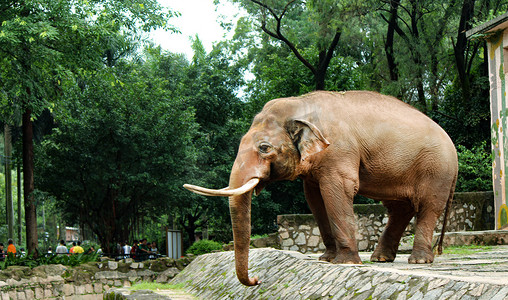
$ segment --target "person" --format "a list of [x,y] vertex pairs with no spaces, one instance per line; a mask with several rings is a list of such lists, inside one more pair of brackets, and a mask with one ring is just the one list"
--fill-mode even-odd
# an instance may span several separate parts
[[16,256],[16,248],[12,239],[8,239],[7,256],[10,253],[12,253],[13,256]]
[[73,252],[75,254],[79,254],[84,253],[84,249],[81,247],[81,243],[82,242],[78,241],[76,246],[74,247]]
[[151,254],[151,252],[149,247],[147,244],[147,239],[145,238],[141,240],[141,244],[139,245],[138,252],[140,254],[139,257],[140,260],[144,260],[148,258],[149,258],[149,254]]
[[65,245],[65,244],[64,240],[61,240],[59,245],[57,246],[56,251],[55,249],[56,254],[67,254],[69,252],[66,246]]
[[138,251],[138,241],[136,240],[134,240],[133,245],[131,248],[130,255],[131,258],[136,259],[137,257],[136,258],[136,254]]
[[76,246],[76,242],[74,242],[73,241],[72,246],[69,250],[69,253],[73,254],[74,253],[74,249]]
[[0,243],[0,260],[4,261],[3,260],[5,259],[5,255],[4,244],[2,243]]
[[125,254],[125,258],[128,258],[130,254],[132,247],[129,245],[128,244],[127,240],[124,244],[123,249],[123,254]]
[[52,254],[52,247],[50,246],[49,245],[47,253],[50,254]]
[[88,248],[87,254],[91,254],[95,253],[95,250],[93,246],[90,246],[89,250]]
[[152,253],[153,254],[149,257],[153,259],[157,258],[158,250],[156,244],[156,243],[154,240],[150,245],[150,250]]

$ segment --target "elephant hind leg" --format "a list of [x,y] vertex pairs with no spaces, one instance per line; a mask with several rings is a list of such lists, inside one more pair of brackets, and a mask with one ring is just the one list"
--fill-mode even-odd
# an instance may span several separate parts
[[416,213],[412,205],[409,201],[383,201],[383,205],[387,208],[388,214],[388,222],[384,231],[380,238],[377,246],[371,257],[371,261],[376,262],[390,262],[394,261],[401,237],[410,221]]
[[415,238],[412,253],[407,261],[410,263],[420,264],[427,263],[432,263],[434,259],[434,255],[432,251],[432,239],[437,220],[443,211],[444,207],[436,207],[429,205],[421,207],[417,213],[416,218]]

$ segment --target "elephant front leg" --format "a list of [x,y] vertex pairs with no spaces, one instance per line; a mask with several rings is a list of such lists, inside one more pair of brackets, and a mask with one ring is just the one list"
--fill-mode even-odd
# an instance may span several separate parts
[[361,264],[361,260],[358,254],[357,242],[355,236],[355,218],[353,208],[353,199],[357,185],[356,181],[334,177],[333,180],[320,180],[320,189],[324,204],[327,214],[332,236],[336,246],[336,254],[331,262],[339,264]]
[[318,184],[314,183],[309,180],[304,180],[304,190],[306,199],[310,209],[318,225],[322,239],[326,249],[323,255],[319,257],[319,261],[320,260],[331,262],[337,255],[337,250],[335,240],[333,236],[323,200]]

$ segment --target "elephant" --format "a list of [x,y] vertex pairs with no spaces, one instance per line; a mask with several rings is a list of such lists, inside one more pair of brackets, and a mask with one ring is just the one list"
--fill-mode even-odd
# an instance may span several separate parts
[[269,101],[254,119],[250,128],[241,140],[238,152],[232,168],[228,188],[217,190],[187,184],[183,186],[196,193],[208,196],[228,196],[234,240],[235,263],[238,280],[248,286],[259,284],[259,277],[250,278],[248,274],[248,261],[251,227],[251,199],[254,192],[257,196],[265,186],[273,181],[303,179],[305,197],[319,228],[326,249],[320,260],[343,264],[361,264],[355,237],[355,217],[353,209],[353,198],[357,194],[379,201],[387,208],[388,222],[371,257],[372,262],[394,262],[401,237],[411,219],[416,216],[414,244],[408,263],[432,263],[434,259],[432,244],[433,232],[439,217],[446,208],[442,235],[445,227],[447,212],[453,197],[458,170],[457,154],[453,142],[442,128],[419,110],[393,97],[370,91],[352,91],[342,92],[317,91],[297,97],[281,98]]

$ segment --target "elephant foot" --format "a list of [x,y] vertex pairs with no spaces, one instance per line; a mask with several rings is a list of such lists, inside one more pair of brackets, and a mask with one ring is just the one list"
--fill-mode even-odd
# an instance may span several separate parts
[[337,254],[335,249],[331,250],[327,249],[324,253],[324,254],[319,257],[320,262],[321,261],[325,261],[330,262],[337,256]]
[[358,254],[358,252],[348,251],[343,251],[339,253],[335,256],[335,257],[331,262],[335,264],[362,264],[362,262]]
[[412,253],[408,259],[408,263],[413,264],[419,264],[432,263],[434,259],[434,254],[429,250],[417,250],[413,249]]
[[393,262],[395,259],[395,254],[387,253],[383,253],[375,251],[370,258],[371,262]]
[[381,244],[377,246],[375,250],[371,256],[371,262],[392,262],[395,260],[397,249],[396,247],[383,247]]

